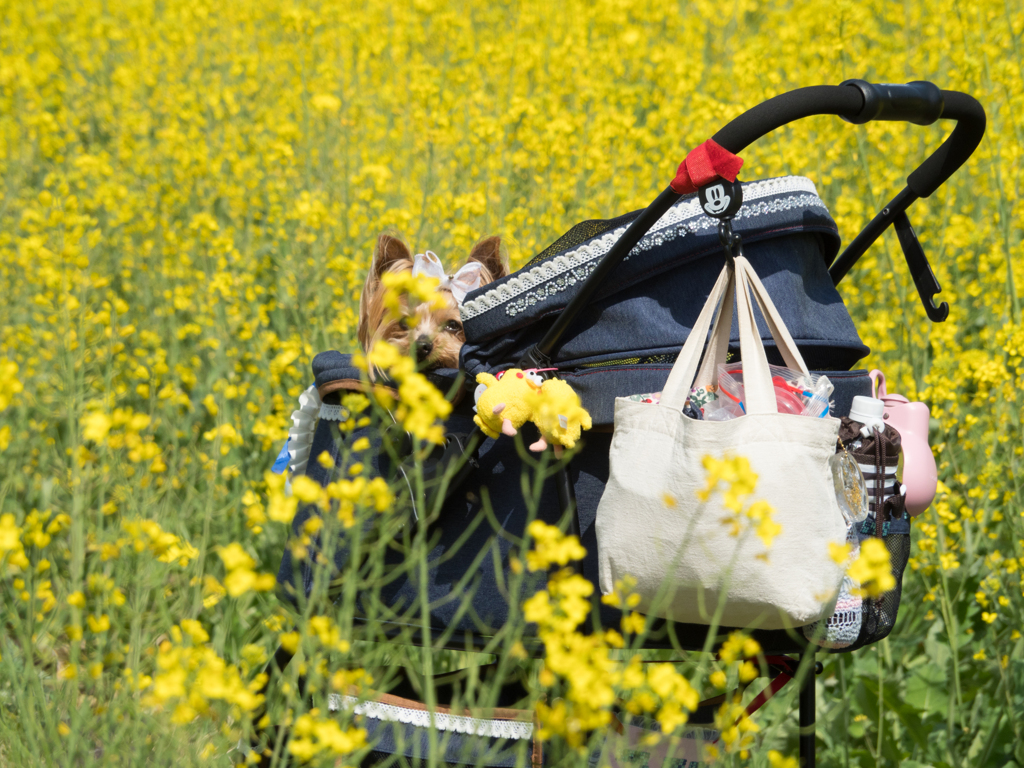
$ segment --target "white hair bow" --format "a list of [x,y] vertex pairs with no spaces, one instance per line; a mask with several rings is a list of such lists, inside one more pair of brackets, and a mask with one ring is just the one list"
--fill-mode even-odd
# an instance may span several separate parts
[[446,274],[440,261],[436,254],[429,250],[425,253],[415,254],[412,276],[424,276],[438,279],[440,283],[439,288],[450,290],[456,301],[457,305],[461,307],[467,294],[480,286],[482,278],[482,266],[481,262],[471,261],[466,264],[450,277]]

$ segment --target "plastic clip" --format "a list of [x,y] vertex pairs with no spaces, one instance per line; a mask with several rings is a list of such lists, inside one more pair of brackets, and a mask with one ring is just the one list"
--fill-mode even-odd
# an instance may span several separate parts
[[730,266],[734,266],[736,255],[743,256],[742,241],[741,236],[735,233],[732,227],[731,219],[721,219],[718,225],[718,234]]
[[932,322],[943,322],[948,318],[949,306],[947,302],[936,305],[933,297],[941,292],[941,288],[928,261],[920,242],[910,223],[906,213],[902,212],[895,217],[893,225],[916,287],[927,315]]

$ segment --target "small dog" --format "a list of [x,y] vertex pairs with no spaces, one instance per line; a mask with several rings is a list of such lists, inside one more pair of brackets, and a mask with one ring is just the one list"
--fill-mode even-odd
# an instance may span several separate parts
[[[446,274],[437,256],[430,251],[413,256],[408,246],[398,237],[388,234],[380,234],[360,301],[358,339],[364,351],[368,353],[378,341],[384,340],[394,345],[405,355],[413,344],[420,369],[458,368],[460,351],[465,339],[459,309],[467,292],[509,274],[507,263],[501,253],[500,238],[495,236],[481,240],[472,248],[465,265],[452,275]],[[443,310],[426,303],[403,307],[405,315],[402,319],[392,318],[384,303],[384,288],[380,277],[386,273],[399,273],[405,271],[440,279],[438,290],[447,300]]]

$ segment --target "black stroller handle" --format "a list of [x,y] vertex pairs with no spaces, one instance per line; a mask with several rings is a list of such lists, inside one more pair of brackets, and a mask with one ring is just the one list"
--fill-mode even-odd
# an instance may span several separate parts
[[[930,319],[937,322],[948,316],[948,305],[935,306],[931,298],[941,291],[904,211],[917,199],[930,196],[972,155],[985,134],[986,112],[977,100],[962,92],[942,90],[930,82],[916,81],[905,84],[872,84],[862,80],[849,80],[837,86],[823,85],[801,88],[773,97],[738,116],[715,134],[712,140],[735,155],[753,142],[785,124],[814,115],[835,115],[857,125],[874,120],[903,121],[926,126],[940,119],[956,120],[957,125],[940,147],[909,175],[906,186],[864,229],[828,269],[836,285],[871,244],[892,224],[896,224],[912,275]],[[665,212],[682,196],[669,187],[636,217],[555,320],[539,343],[527,351],[519,363],[520,367],[550,367],[550,361],[568,327],[593,298],[602,283]]]
[[958,124],[945,142],[907,178],[908,187],[919,198],[927,198],[940,186],[973,154],[985,132],[986,116],[981,104],[971,96],[957,91],[943,91],[930,82],[918,81],[903,85],[873,84],[860,80],[850,80],[838,86],[812,86],[781,94],[749,110],[732,121],[714,135],[713,140],[736,155],[756,140],[785,124],[813,115],[836,115],[852,123],[861,124],[874,120],[899,121],[928,125],[939,119],[954,119]]

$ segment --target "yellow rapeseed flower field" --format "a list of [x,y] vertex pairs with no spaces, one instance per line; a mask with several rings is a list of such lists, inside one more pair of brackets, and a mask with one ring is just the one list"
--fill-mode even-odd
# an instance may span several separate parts
[[[352,585],[322,584],[342,608],[326,617],[309,601],[293,611],[271,588],[282,551],[303,557],[322,525],[362,531],[356,520],[377,520],[362,544],[378,554],[403,536],[425,553],[429,540],[389,512],[393,491],[357,477],[331,485],[321,503],[343,502],[344,520],[314,518],[289,539],[297,502],[268,470],[287,433],[296,398],[311,383],[310,360],[321,349],[354,351],[359,294],[377,233],[397,229],[417,251],[429,248],[453,263],[484,235],[499,234],[520,266],[577,221],[615,216],[645,205],[667,185],[684,154],[742,111],[789,89],[857,77],[883,83],[925,79],[975,96],[988,111],[988,133],[972,160],[910,215],[952,309],[947,323],[929,323],[891,232],[863,257],[839,288],[890,389],[929,402],[941,483],[936,501],[917,522],[899,623],[889,639],[852,655],[825,656],[819,691],[818,759],[829,765],[1024,765],[1024,490],[1017,479],[1024,454],[1024,329],[1018,285],[1023,285],[1024,10],[1010,1],[748,0],[644,3],[627,0],[536,2],[293,0],[0,0],[0,765],[229,765],[246,761],[243,745],[269,725],[294,725],[292,747],[271,736],[268,760],[331,764],[368,743],[359,724],[311,705],[306,695],[386,684],[401,665],[430,672],[473,665],[480,657],[363,642],[352,617]],[[527,610],[543,627],[546,667],[513,637],[492,656],[533,676],[544,734],[581,765],[589,729],[606,726],[613,696],[636,690],[632,708],[678,726],[698,699],[752,675],[750,638],[733,637],[731,658],[642,667],[616,629],[595,637],[574,632],[592,597],[566,569]],[[743,152],[743,180],[796,173],[812,177],[848,243],[951,127],[880,123],[858,126],[818,116],[780,129]],[[720,764],[788,765],[797,741],[792,692],[737,724],[731,700],[721,710]],[[407,417],[425,437],[446,405],[411,372]],[[266,690],[265,665],[280,645],[303,658]],[[548,544],[577,559],[579,544],[547,532]],[[634,612],[622,626],[626,638],[643,633],[644,618]],[[348,401],[354,425],[371,401]]]

